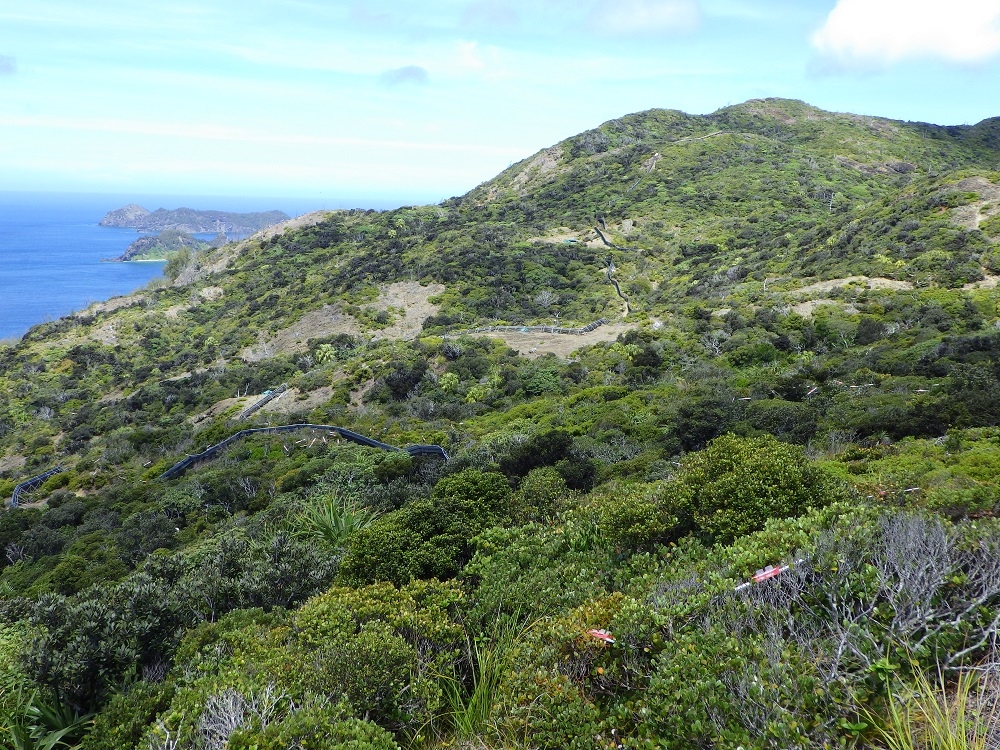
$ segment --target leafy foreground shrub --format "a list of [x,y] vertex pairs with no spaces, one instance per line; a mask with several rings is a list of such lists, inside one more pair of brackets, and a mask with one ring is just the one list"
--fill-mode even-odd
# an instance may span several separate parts
[[29,620],[35,631],[27,643],[25,661],[30,675],[76,710],[92,710],[123,685],[142,678],[145,671],[165,669],[186,628],[213,621],[232,610],[251,607],[287,607],[305,599],[331,582],[335,564],[313,547],[282,533],[266,539],[252,539],[237,530],[189,551],[169,556],[151,556],[143,568],[120,583],[95,586],[74,596],[44,595],[32,606]]
[[171,737],[182,747],[202,745],[207,748],[264,747],[325,747],[320,727],[347,742],[355,731],[360,748],[395,747],[385,730],[413,736],[444,711],[446,702],[440,676],[451,673],[465,635],[449,614],[462,597],[457,585],[417,581],[399,590],[387,583],[356,589],[336,587],[307,601],[296,613],[243,610],[191,631],[180,648],[170,677],[178,682],[175,695],[160,716],[158,733]]
[[749,438],[726,435],[713,441],[706,449],[695,454],[684,464],[676,490],[680,507],[700,536],[718,543],[729,543],[749,533],[763,528],[768,520],[799,516],[811,507],[821,507],[844,496],[833,479],[807,459],[802,448],[785,444],[770,436]]
[[280,720],[257,729],[239,729],[232,734],[227,745],[228,750],[287,750],[294,747],[300,750],[327,750],[333,747],[349,750],[399,750],[399,746],[389,732],[371,722],[351,716],[349,710],[342,705],[334,706],[317,705],[291,711]]
[[498,473],[467,469],[437,482],[430,499],[416,501],[395,512],[386,514],[367,527],[355,532],[350,538],[339,575],[344,582],[354,585],[363,585],[379,581],[389,581],[401,586],[413,579],[453,578],[470,556],[469,542],[476,534],[509,518],[510,488],[506,478]]
[[[995,525],[952,527],[938,520],[907,514],[873,518],[860,514],[843,517],[827,530],[817,529],[790,572],[735,593],[732,580],[692,577],[690,564],[658,583],[646,599],[628,600],[605,623],[618,639],[599,657],[584,662],[582,672],[593,689],[630,695],[609,709],[607,722],[628,738],[626,746],[639,747],[648,742],[676,749],[703,746],[783,749],[839,746],[864,726],[856,721],[863,708],[892,699],[881,676],[897,667],[886,655],[910,654],[916,670],[939,664],[951,670],[980,660],[1000,620],[1000,529]],[[751,536],[727,550],[701,551],[714,568],[744,558],[760,541]]]

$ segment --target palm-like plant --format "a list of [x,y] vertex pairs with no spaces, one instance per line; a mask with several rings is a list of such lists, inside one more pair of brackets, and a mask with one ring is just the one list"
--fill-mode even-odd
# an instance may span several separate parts
[[36,695],[24,710],[24,723],[11,727],[11,741],[15,750],[57,750],[62,748],[72,750],[77,747],[92,724],[92,714],[82,714],[63,704],[42,702]]
[[337,492],[318,498],[304,508],[300,516],[298,525],[301,531],[308,536],[321,539],[336,549],[343,547],[349,537],[355,532],[370,525],[380,516],[380,512],[365,506],[356,500],[342,498]]

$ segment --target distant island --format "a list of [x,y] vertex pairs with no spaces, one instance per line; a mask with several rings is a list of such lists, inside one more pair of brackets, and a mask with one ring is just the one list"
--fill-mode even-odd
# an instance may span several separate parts
[[137,204],[131,204],[109,212],[100,222],[101,226],[129,228],[145,232],[172,230],[193,234],[204,233],[247,235],[289,219],[289,215],[277,210],[264,212],[238,213],[209,210],[199,210],[183,207],[172,210],[160,208],[152,212]]
[[201,241],[189,233],[168,228],[157,235],[148,235],[140,237],[131,243],[123,254],[117,257],[105,259],[110,262],[147,261],[169,260],[175,253],[183,250],[196,251],[221,246],[229,240],[223,232],[208,242]]

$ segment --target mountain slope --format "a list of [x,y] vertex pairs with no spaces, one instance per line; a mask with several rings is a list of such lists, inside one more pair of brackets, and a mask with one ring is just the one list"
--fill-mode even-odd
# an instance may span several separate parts
[[[468,746],[607,747],[805,747],[844,744],[865,733],[864,710],[903,690],[911,670],[969,666],[983,658],[1000,616],[996,515],[1000,507],[1000,258],[1000,120],[954,128],[824,112],[799,102],[765,99],[699,117],[662,109],[626,116],[543,150],[461,197],[433,206],[331,212],[174,262],[161,283],[34,329],[0,353],[0,492],[55,465],[62,466],[16,510],[0,512],[0,677],[68,711],[101,711],[85,748],[282,747],[347,736],[376,747]],[[441,444],[450,461],[340,444],[340,432],[252,433],[175,478],[160,479],[170,466],[251,426],[304,424],[341,426],[389,445]],[[774,589],[735,588],[760,567],[798,561]],[[0,719],[26,726],[34,712],[0,701]],[[587,337],[525,328],[587,326]],[[899,671],[885,654],[908,654],[914,663]],[[267,393],[268,403],[246,420],[236,418]],[[946,572],[927,578],[909,562]]]

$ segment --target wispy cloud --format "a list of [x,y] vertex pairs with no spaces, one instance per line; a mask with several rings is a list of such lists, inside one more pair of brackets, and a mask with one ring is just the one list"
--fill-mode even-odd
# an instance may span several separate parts
[[478,0],[471,3],[464,9],[461,19],[461,26],[466,27],[474,27],[494,29],[498,28],[517,28],[521,22],[520,16],[516,9],[509,3],[502,0]]
[[925,0],[839,0],[824,24],[812,37],[812,44],[828,67],[853,68],[881,67],[909,59],[930,58],[959,63],[975,63],[984,61],[1000,54],[1000,4],[993,0],[951,0],[946,6]]
[[379,77],[380,82],[384,85],[389,87],[412,86],[425,86],[429,84],[430,78],[428,71],[422,67],[414,65],[409,65],[383,72]]
[[11,56],[0,55],[0,75],[12,75],[16,73],[17,69],[17,59]]
[[611,33],[622,35],[654,35],[666,33],[688,32],[697,28],[701,20],[701,11],[696,0],[599,0],[592,10],[591,19],[594,26]]

